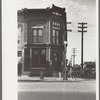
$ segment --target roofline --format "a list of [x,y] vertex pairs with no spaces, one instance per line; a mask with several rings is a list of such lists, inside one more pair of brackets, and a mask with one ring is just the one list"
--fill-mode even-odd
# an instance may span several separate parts
[[36,10],[51,10],[57,8],[55,9],[59,9],[65,12],[65,8],[63,8],[56,6],[53,4],[52,3],[52,8],[49,7],[45,8],[36,8],[32,9],[31,7],[31,9],[25,8],[20,9],[22,10],[18,10],[16,11],[21,12],[27,10],[35,11]]

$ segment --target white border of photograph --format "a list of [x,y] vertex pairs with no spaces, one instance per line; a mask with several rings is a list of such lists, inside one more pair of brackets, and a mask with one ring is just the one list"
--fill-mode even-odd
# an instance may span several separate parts
[[[17,0],[2,0],[2,91],[3,89],[2,94],[2,100],[18,100],[18,91],[17,74]],[[98,65],[99,61],[98,56],[98,48],[97,50],[97,64],[96,73],[97,77],[96,84],[96,94],[97,100],[99,100],[99,91],[98,93],[99,87],[98,89],[99,85],[98,83],[99,81],[99,70]],[[98,18],[98,5],[97,7],[97,20]],[[97,49],[98,47],[98,39],[97,40]],[[97,6],[98,4],[98,0],[97,1]],[[98,34],[97,33],[97,38],[98,38]],[[97,22],[98,24],[98,19]],[[98,26],[97,29],[98,31]]]

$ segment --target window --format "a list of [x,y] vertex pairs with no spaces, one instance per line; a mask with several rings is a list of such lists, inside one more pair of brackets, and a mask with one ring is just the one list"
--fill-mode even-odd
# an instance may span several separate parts
[[32,37],[33,43],[42,43],[43,41],[43,30],[41,29],[33,29],[33,37],[32,35],[33,39]]
[[40,58],[40,64],[46,64],[46,50],[44,49],[39,50],[41,51]]
[[59,26],[60,26],[60,22],[52,22],[52,25]]
[[56,25],[57,25],[56,21],[55,24]]
[[56,43],[59,43],[59,31],[56,31]]
[[22,55],[22,51],[18,51],[18,57],[21,57]]
[[57,26],[59,26],[59,23],[57,23]]
[[37,30],[33,30],[33,43],[37,43],[37,39],[38,33],[37,35]]
[[57,43],[58,45],[59,41],[59,31],[57,30],[53,30],[53,43]]
[[41,55],[45,55],[45,50],[41,50]]
[[60,26],[60,23],[57,25]]
[[38,42],[41,43],[42,43],[42,30],[38,30]]
[[[32,64],[33,66],[36,65],[35,68],[36,66],[41,67],[39,66],[44,65],[46,64],[46,50],[44,49],[33,49],[32,54]],[[43,66],[43,67],[44,67],[45,66]]]
[[53,30],[53,43],[55,43],[55,30]]
[[56,22],[53,22],[53,26],[55,23]]

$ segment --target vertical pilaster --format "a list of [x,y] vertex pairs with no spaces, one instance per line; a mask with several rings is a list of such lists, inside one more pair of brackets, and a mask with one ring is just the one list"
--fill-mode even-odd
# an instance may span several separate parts
[[25,57],[24,52],[24,48],[22,51],[22,76],[24,73],[24,59]]
[[50,61],[50,46],[49,48],[49,63]]
[[49,42],[50,44],[50,39],[51,35],[50,37],[51,27],[51,26],[50,22],[51,24],[50,19],[49,17]]
[[30,70],[32,67],[32,48],[30,48]]

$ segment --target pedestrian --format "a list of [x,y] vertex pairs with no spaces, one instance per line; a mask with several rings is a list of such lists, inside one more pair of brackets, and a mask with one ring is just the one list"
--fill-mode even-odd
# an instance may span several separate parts
[[70,77],[71,78],[76,80],[76,78],[74,70],[71,66],[68,74]]
[[71,67],[70,68],[69,73],[68,73],[70,77],[70,79],[73,75],[73,71]]

